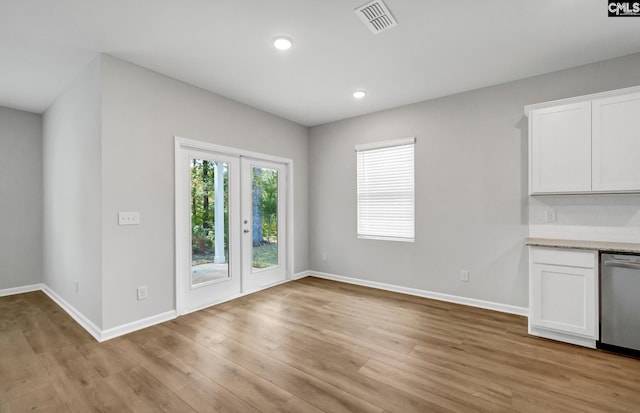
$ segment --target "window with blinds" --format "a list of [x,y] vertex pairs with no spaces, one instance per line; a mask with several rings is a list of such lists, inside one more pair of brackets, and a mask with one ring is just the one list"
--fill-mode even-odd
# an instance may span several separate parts
[[415,138],[408,138],[356,146],[357,164],[357,233],[359,238],[414,242],[414,154]]

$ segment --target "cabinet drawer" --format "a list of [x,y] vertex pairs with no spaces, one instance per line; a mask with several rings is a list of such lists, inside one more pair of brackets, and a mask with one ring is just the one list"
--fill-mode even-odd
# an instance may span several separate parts
[[596,266],[597,255],[596,251],[586,251],[546,248],[532,247],[531,252],[532,263],[568,266],[586,268],[595,268]]

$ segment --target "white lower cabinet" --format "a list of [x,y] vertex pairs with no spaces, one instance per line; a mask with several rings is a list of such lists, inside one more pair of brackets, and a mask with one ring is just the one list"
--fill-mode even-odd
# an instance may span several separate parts
[[590,347],[594,347],[598,336],[598,251],[575,250],[535,247],[530,247],[529,333],[535,335]]

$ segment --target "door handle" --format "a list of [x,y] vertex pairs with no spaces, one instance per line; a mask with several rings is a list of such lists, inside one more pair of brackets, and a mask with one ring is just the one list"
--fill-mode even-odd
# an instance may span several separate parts
[[638,263],[629,262],[611,261],[605,261],[604,265],[606,266],[604,267],[617,267],[631,269],[635,269],[640,270],[640,264]]

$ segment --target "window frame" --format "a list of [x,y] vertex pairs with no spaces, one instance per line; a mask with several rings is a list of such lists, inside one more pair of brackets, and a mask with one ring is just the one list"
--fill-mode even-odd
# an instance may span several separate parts
[[[415,242],[415,145],[416,141],[415,137],[406,138],[370,143],[355,145],[356,159],[356,234],[358,239],[367,239],[406,242]],[[408,230],[405,236],[400,233],[386,235],[384,231],[364,230],[361,228],[362,224],[367,218],[362,216],[361,209],[365,207],[364,202],[361,198],[364,192],[367,193],[362,187],[364,183],[362,174],[366,172],[361,162],[365,161],[366,152],[374,150],[378,151],[387,148],[396,148],[400,146],[411,146],[411,157],[412,165],[410,174],[411,176],[410,189],[410,218],[403,221],[410,222],[410,234]],[[393,177],[400,177],[405,173],[397,172]],[[393,199],[392,195],[388,195],[385,200]],[[378,220],[377,223],[384,223],[384,220]],[[406,190],[409,185],[403,189]],[[392,162],[390,166],[394,166]]]

